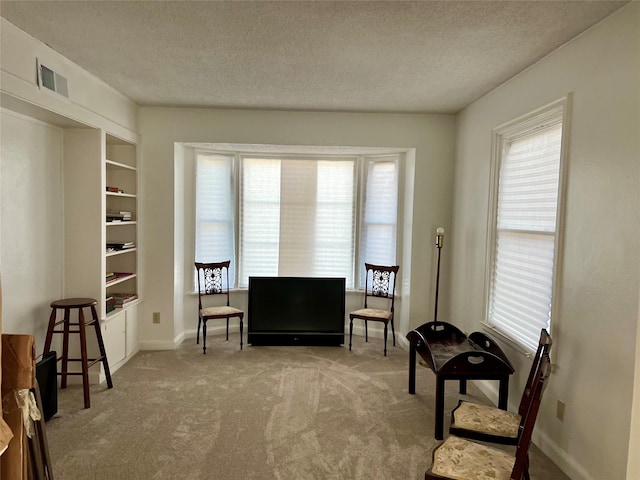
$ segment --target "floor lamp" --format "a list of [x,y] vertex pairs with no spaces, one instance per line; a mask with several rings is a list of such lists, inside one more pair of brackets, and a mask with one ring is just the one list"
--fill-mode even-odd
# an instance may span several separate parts
[[437,323],[438,303],[439,290],[440,268],[441,250],[443,246],[444,232],[444,228],[438,227],[436,233],[436,242],[435,244],[437,248],[437,270],[436,277],[435,300],[434,323],[435,324]]

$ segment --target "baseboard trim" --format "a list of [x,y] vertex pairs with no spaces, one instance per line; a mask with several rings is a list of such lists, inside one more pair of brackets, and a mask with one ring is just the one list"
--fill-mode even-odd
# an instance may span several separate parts
[[[155,350],[174,350],[186,340],[196,339],[197,333],[197,329],[189,329],[182,332],[175,337],[173,341],[141,341],[139,349],[144,351]],[[208,336],[222,335],[226,334],[226,324],[208,325],[207,332]],[[406,336],[396,331],[396,345],[406,351],[410,349],[410,345]],[[383,328],[369,326],[369,337],[382,340],[384,331]],[[362,324],[361,328],[354,327],[354,336],[360,337],[364,338],[364,327]],[[229,334],[239,334],[239,325],[229,325]],[[346,323],[345,330],[345,344],[348,345],[349,327]],[[392,345],[393,343],[390,331],[388,341]],[[247,327],[245,323],[244,336],[247,332]]]
[[[535,445],[546,455],[567,475],[572,479],[577,480],[594,480],[582,466],[576,462],[574,458],[571,456],[558,445],[544,432],[535,428],[531,439]],[[489,399],[497,404],[498,396],[497,383],[485,380],[475,381],[475,384]],[[517,411],[517,406],[512,406],[510,401],[509,409],[512,411]]]

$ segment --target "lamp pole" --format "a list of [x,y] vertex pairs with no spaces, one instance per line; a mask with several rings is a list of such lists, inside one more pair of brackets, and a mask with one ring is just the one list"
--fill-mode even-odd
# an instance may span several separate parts
[[439,288],[440,272],[440,268],[441,250],[443,246],[444,234],[444,228],[438,227],[436,233],[436,242],[435,244],[437,248],[437,270],[436,279],[435,300],[434,323],[437,323],[438,304]]

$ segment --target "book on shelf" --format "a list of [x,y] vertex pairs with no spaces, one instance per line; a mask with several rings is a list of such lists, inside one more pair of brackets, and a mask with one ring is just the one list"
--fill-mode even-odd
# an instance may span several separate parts
[[106,245],[107,253],[111,253],[115,251],[118,251],[128,249],[136,247],[135,246],[134,242],[108,242]]
[[105,300],[105,303],[106,313],[108,313],[116,309],[116,300],[114,296],[107,296]]
[[125,277],[131,276],[134,274],[131,272],[110,272],[106,274],[106,283],[110,283]]
[[124,190],[117,187],[115,187],[107,186],[106,189],[107,192],[116,193],[124,193]]
[[116,308],[121,308],[126,305],[138,299],[138,295],[134,293],[112,293],[115,303]]
[[132,219],[132,212],[128,211],[111,211],[107,210],[106,214],[106,218],[108,222],[111,221],[131,221]]

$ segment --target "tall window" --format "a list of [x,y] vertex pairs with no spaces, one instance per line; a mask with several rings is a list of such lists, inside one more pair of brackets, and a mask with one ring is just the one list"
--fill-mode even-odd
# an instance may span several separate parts
[[490,325],[529,350],[536,349],[541,328],[550,329],[553,312],[553,299],[559,235],[561,189],[563,120],[565,116],[565,101],[495,130],[494,174],[493,181],[494,202],[490,229],[492,233],[487,318]]
[[[351,156],[299,156],[286,155],[272,156],[241,154],[223,155],[197,151],[196,196],[196,260],[220,261],[224,255],[231,259],[236,275],[232,281],[237,287],[248,287],[248,276],[291,276],[344,277],[348,289],[359,285],[357,271],[365,261],[371,263],[394,264],[396,257],[398,155],[379,157]],[[234,238],[237,238],[237,252],[234,252]],[[237,204],[235,195],[233,185],[237,185]]]
[[[360,248],[361,256],[369,263],[380,265],[396,265],[397,208],[397,155],[387,157],[379,157],[367,158],[365,162],[365,182],[361,229]],[[360,265],[359,288],[364,289],[365,272],[363,260]]]
[[[234,157],[230,155],[224,155],[205,152],[196,152],[196,206],[195,259],[200,262],[214,262],[233,260],[235,255],[234,240],[234,202],[233,173]],[[234,284],[235,272],[235,262],[232,261],[229,270],[230,283]]]

